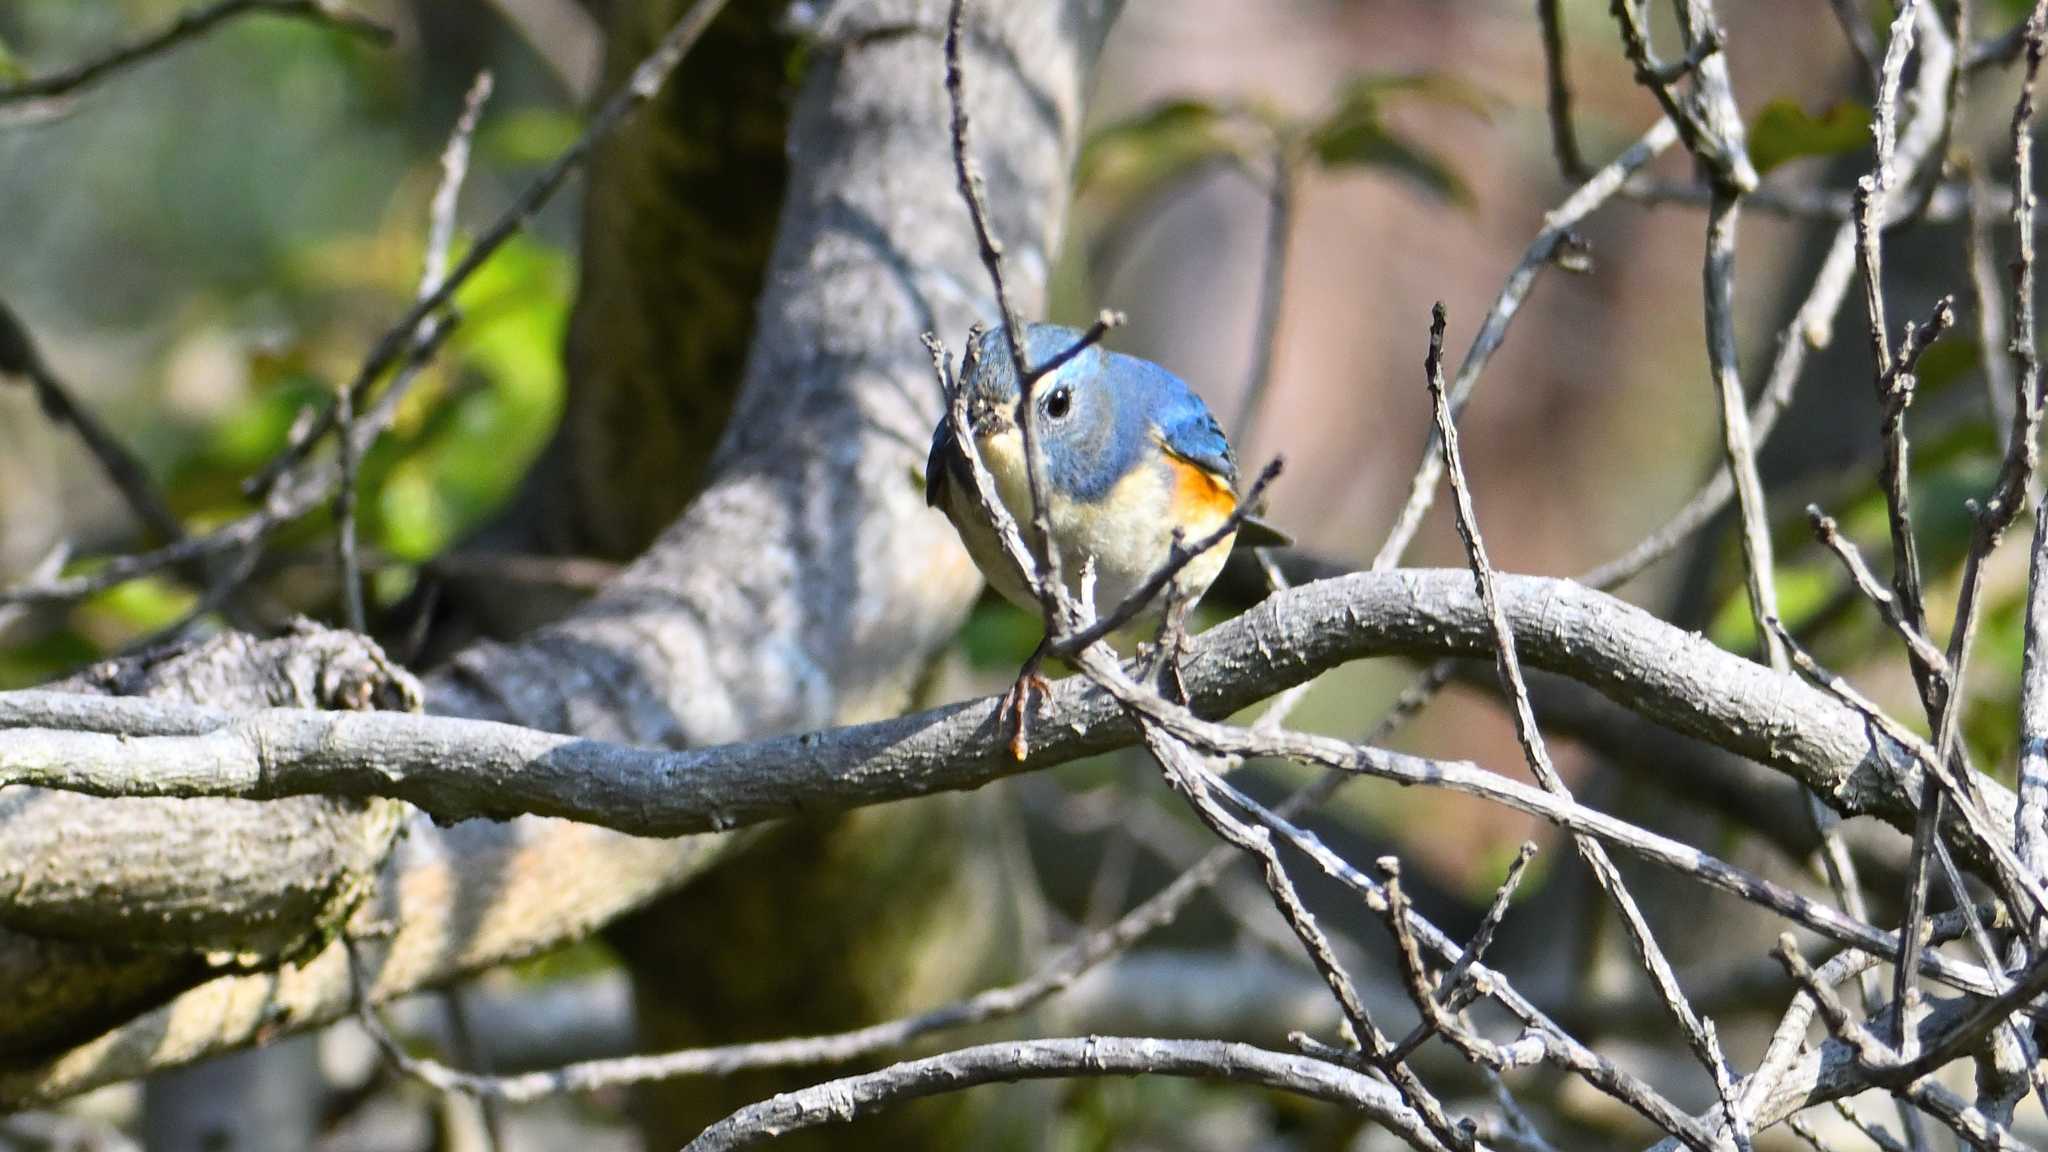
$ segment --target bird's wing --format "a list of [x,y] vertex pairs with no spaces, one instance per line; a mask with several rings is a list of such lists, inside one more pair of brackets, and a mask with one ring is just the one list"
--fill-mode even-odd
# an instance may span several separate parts
[[1155,419],[1161,441],[1167,450],[1212,474],[1234,489],[1238,478],[1238,469],[1233,451],[1219,424],[1201,399],[1184,384],[1161,370],[1166,383],[1160,387]]
[[927,461],[925,473],[925,496],[929,507],[941,507],[948,475],[956,466],[956,462],[962,454],[953,432],[952,420],[943,416],[934,434]]
[[[1201,399],[1181,381],[1161,371],[1164,380],[1159,419],[1160,441],[1170,453],[1202,468],[1234,490],[1239,476],[1234,452],[1216,419]],[[1254,547],[1283,547],[1293,544],[1290,536],[1253,514],[1242,519],[1236,543]]]

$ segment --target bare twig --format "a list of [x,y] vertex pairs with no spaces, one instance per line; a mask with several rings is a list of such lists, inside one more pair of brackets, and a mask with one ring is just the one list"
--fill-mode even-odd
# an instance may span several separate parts
[[1020,433],[1030,499],[1028,544],[1031,563],[1020,568],[1040,600],[1046,636],[1056,636],[1072,613],[1057,543],[1051,534],[1041,447],[1037,441],[1035,387],[1046,371],[1028,364],[1021,319],[1011,299],[1003,270],[1001,241],[993,234],[979,172],[970,151],[963,54],[965,0],[951,0],[945,41],[946,85],[950,109],[950,127],[957,182],[973,225],[980,256],[990,280],[1006,347],[1018,384],[1015,420]]
[[1841,534],[1837,522],[1815,505],[1808,505],[1807,514],[1816,536],[1841,562],[1858,591],[1877,608],[1881,616],[1920,661],[1943,677],[1947,675],[1947,661],[1941,650],[1919,629],[1905,619],[1900,610],[1895,592],[1880,585],[1854,543]]
[[1782,651],[1761,622],[1778,615],[1773,556],[1768,516],[1739,369],[1734,312],[1736,239],[1740,202],[1734,195],[1718,193],[1709,210],[1703,277],[1708,362],[1719,400],[1724,458],[1734,485],[1740,518],[1746,589],[1768,664],[1781,671],[1787,667]]
[[[1516,732],[1531,770],[1546,791],[1568,801],[1571,793],[1552,763],[1534,715],[1511,628],[1494,587],[1493,570],[1479,532],[1460,457],[1456,428],[1449,406],[1441,363],[1446,314],[1440,302],[1434,308],[1425,368],[1437,431],[1454,503],[1457,529],[1493,630],[1497,668],[1503,689],[1513,702]],[[1746,1127],[1734,1103],[1732,1078],[1711,1022],[1699,1018],[1684,995],[1675,974],[1631,894],[1603,848],[1589,837],[1575,837],[1575,845],[1599,884],[1613,902],[1643,966],[1720,1092],[1740,1144],[1747,1144]]]
[[1257,310],[1252,342],[1251,374],[1229,430],[1239,450],[1250,450],[1273,376],[1284,309],[1289,247],[1295,212],[1298,179],[1292,150],[1284,139],[1274,141],[1267,187],[1267,212]]
[[143,464],[90,409],[81,404],[48,364],[22,321],[0,300],[0,385],[13,375],[26,379],[44,413],[52,420],[72,428],[146,529],[169,542],[184,538],[183,525],[164,500]]
[[1406,1063],[1391,1058],[1393,1044],[1374,1022],[1354,984],[1316,920],[1301,899],[1282,862],[1269,830],[1241,820],[1217,800],[1212,787],[1221,781],[1206,769],[1193,749],[1154,726],[1143,725],[1146,741],[1170,783],[1188,799],[1198,818],[1227,843],[1259,860],[1270,896],[1339,1005],[1360,1049],[1360,1063],[1383,1074],[1438,1141],[1452,1149],[1470,1149],[1473,1143],[1469,1129],[1454,1125],[1440,1102]]
[[336,0],[218,0],[210,5],[183,11],[166,26],[122,45],[98,57],[47,75],[0,86],[0,106],[34,100],[43,100],[70,95],[121,70],[163,54],[225,22],[241,16],[259,14],[301,20],[384,43],[394,38],[392,28]]
[[[356,555],[355,478],[357,461],[382,428],[387,427],[418,373],[409,365],[403,368],[376,402],[372,434],[360,445],[355,431],[356,403],[351,388],[338,388],[334,408],[337,428],[338,484],[336,507],[339,561],[346,623],[353,632],[366,630],[360,572]],[[447,265],[454,238],[461,189],[467,172],[472,139],[493,86],[492,74],[487,69],[478,74],[467,93],[463,107],[441,157],[442,175],[430,204],[428,233],[418,294],[421,299],[431,296],[447,278]],[[426,339],[431,341],[447,320],[429,319]]]
[[1496,891],[1491,905],[1458,961],[1430,988],[1410,922],[1410,912],[1398,885],[1398,860],[1390,857],[1381,861],[1389,902],[1386,918],[1408,970],[1412,998],[1423,1011],[1425,1019],[1395,1047],[1388,1060],[1400,1062],[1434,1034],[1447,1029],[1443,1009],[1476,992],[1468,980],[1472,969],[1484,956],[1537,849],[1533,842],[1524,842]]
[[1861,67],[1861,77],[1867,90],[1874,90],[1879,83],[1880,69],[1880,49],[1861,0],[1830,0],[1830,5],[1844,34]]
[[[1783,334],[1761,396],[1750,416],[1754,443],[1765,442],[1797,384],[1809,349],[1827,345],[1834,319],[1858,268],[1859,245],[1853,204],[1846,202],[1823,217],[1842,221],[1804,301]],[[1921,67],[1915,88],[1914,115],[1893,150],[1893,171],[1902,179],[1911,179],[1928,163],[1945,121],[1942,100],[1955,58],[1954,48],[1936,22],[1930,20],[1919,28]],[[1669,554],[1720,511],[1735,494],[1732,479],[1724,466],[1671,520],[1621,556],[1589,572],[1583,580],[1600,588],[1612,587],[1631,578]],[[1744,202],[1757,209],[1771,207],[1772,197],[1765,193],[1751,193]],[[1696,188],[1686,199],[1708,206],[1714,194],[1710,188]],[[1887,208],[1885,220],[1894,222],[1905,213]]]
[[[2015,815],[2016,852],[2022,864],[2044,883],[2048,883],[2048,502],[2037,506],[2030,569],[2020,699],[2020,752],[2017,787],[2019,804]],[[2048,946],[2048,918],[2034,917],[2029,950],[2037,955]]]
[[[33,580],[0,591],[0,604],[61,603],[81,598],[148,574],[213,556],[235,555],[244,563],[274,529],[320,508],[333,493],[337,478],[335,469],[313,469],[276,487],[256,510],[204,534],[187,537],[151,551],[113,557],[92,572],[70,577]],[[452,315],[435,325],[431,341],[413,352],[388,391],[397,389],[431,360],[456,327]],[[380,402],[356,423],[359,453],[367,449],[367,441],[387,426],[394,409]]]
[[340,388],[336,394],[338,466],[337,490],[334,503],[337,535],[337,557],[345,624],[349,630],[359,633],[367,632],[367,626],[357,549],[356,503],[358,454],[356,445],[354,404],[346,388]]
[[1969,173],[1966,257],[1970,272],[1971,301],[1977,321],[1977,334],[1989,408],[1994,427],[2008,426],[2013,418],[2014,391],[2012,381],[2013,367],[2010,359],[1997,353],[2008,346],[2004,288],[1995,269],[1996,254],[1988,217],[1988,191],[1981,177],[1973,170]]
[[[1779,337],[1778,350],[1762,393],[1748,415],[1753,446],[1767,440],[1797,386],[1808,350],[1826,345],[1834,318],[1855,268],[1855,235],[1852,225],[1841,225],[1805,300]],[[1736,494],[1726,454],[1711,479],[1670,519],[1620,556],[1583,574],[1579,579],[1590,586],[1605,589],[1623,584],[1670,554],[1719,513]]]
[[[1508,328],[1541,271],[1565,246],[1573,228],[1616,193],[1628,178],[1668,148],[1678,137],[1669,119],[1659,121],[1633,145],[1589,179],[1545,218],[1544,226],[1508,278],[1466,354],[1448,394],[1453,417],[1461,413],[1488,361],[1503,343]],[[1396,567],[1436,496],[1442,473],[1435,429],[1431,430],[1403,507],[1370,566],[1378,572]]]
[[[697,0],[673,24],[620,90],[612,94],[591,118],[581,136],[550,163],[488,228],[484,229],[433,291],[420,297],[376,341],[348,385],[358,406],[362,405],[370,388],[391,368],[415,357],[435,331],[434,317],[445,309],[458,289],[511,238],[521,232],[572,175],[588,163],[597,145],[658,94],[669,76],[723,8],[727,0]],[[268,492],[283,476],[296,468],[315,443],[333,429],[335,409],[327,408],[275,458],[245,484],[245,492]]]
[[1572,120],[1567,54],[1559,0],[1537,0],[1536,4],[1545,55],[1547,90],[1547,107],[1553,150],[1562,176],[1569,181],[1583,181],[1589,170],[1579,146]]
[[[2011,127],[2015,169],[2012,188],[2017,254],[2013,268],[2013,312],[2014,404],[2007,451],[1992,492],[1982,506],[1974,506],[1971,545],[1965,557],[1958,602],[1947,649],[1950,677],[1930,720],[1935,726],[1935,767],[1945,772],[1960,749],[1960,718],[1969,658],[1979,619],[1983,564],[2023,505],[2039,461],[2038,432],[2041,417],[2033,287],[2034,240],[2033,236],[2032,139],[2035,83],[2041,67],[2048,28],[2048,0],[2038,0],[2026,25],[2026,60]],[[1937,836],[1944,794],[1938,787],[1938,772],[1930,772],[1922,791],[1922,818],[1916,827],[1914,861],[1902,937],[1916,933],[1924,910],[1928,847]],[[1903,970],[1896,976],[1895,995],[1902,1022],[1913,1006],[1912,972]],[[1913,1035],[1901,1029],[1900,1055],[1909,1064],[1915,1057]],[[1957,801],[1966,806],[1971,802],[1966,794]],[[2019,880],[2035,879],[2023,872]]]
[[1052,1078],[1160,1075],[1236,1081],[1344,1105],[1363,1113],[1417,1150],[1446,1148],[1390,1088],[1366,1075],[1323,1060],[1224,1042],[1106,1037],[994,1043],[909,1062],[788,1093],[745,1108],[705,1130],[686,1147],[686,1152],[720,1152],[753,1146],[779,1134],[849,1120],[895,1102],[964,1089],[981,1084]]
[[[1699,159],[1718,185],[1740,194],[1754,189],[1759,179],[1744,149],[1739,115],[1733,116],[1732,100],[1728,99],[1725,63],[1718,58],[1722,45],[1721,32],[1710,21],[1711,8],[1702,0],[1683,0],[1681,27],[1688,39],[1686,56],[1670,64],[1659,63],[1650,45],[1645,10],[1632,0],[1614,0],[1610,8],[1621,30],[1624,54],[1635,69],[1637,80],[1655,96],[1667,119],[1672,120],[1688,152]],[[1677,91],[1677,84],[1689,76],[1695,79],[1697,99]]]

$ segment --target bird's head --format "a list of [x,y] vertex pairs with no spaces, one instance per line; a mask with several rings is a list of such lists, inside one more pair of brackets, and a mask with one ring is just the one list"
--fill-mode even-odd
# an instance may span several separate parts
[[[1047,482],[1057,491],[1083,499],[1113,480],[1127,462],[1129,440],[1142,434],[1142,414],[1127,402],[1136,398],[1118,390],[1117,363],[1125,358],[1107,352],[1098,344],[1079,351],[1036,382],[1033,390],[1034,430],[1043,454]],[[1022,438],[1017,427],[1019,379],[1004,336],[1000,328],[981,335],[965,382],[968,423],[983,458],[997,474],[1022,466]],[[1083,337],[1079,330],[1035,323],[1026,328],[1024,349],[1028,363],[1035,368],[1067,353]]]

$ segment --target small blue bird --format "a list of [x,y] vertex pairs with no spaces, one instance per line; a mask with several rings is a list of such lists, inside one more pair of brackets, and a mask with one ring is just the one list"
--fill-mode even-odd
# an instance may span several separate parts
[[[1079,593],[1083,568],[1092,564],[1096,611],[1107,615],[1170,558],[1176,528],[1189,545],[1220,529],[1238,506],[1238,470],[1234,452],[1207,406],[1182,380],[1150,361],[1105,350],[1098,343],[1078,353],[1036,383],[1034,429],[1040,449],[1047,518],[1068,587]],[[970,430],[999,497],[1028,534],[1031,500],[1021,435],[1017,426],[1018,378],[1001,329],[982,334],[963,384]],[[1039,604],[1006,557],[975,499],[970,463],[944,416],[934,434],[925,475],[927,503],[946,513],[981,572],[1008,600],[1033,611]],[[1185,610],[1214,582],[1236,540],[1262,545],[1286,543],[1286,537],[1248,518],[1236,531],[1187,564],[1175,578],[1177,599]],[[1023,350],[1030,365],[1045,364],[1074,347],[1082,333],[1055,325],[1035,324],[1026,327]],[[1012,695],[1028,691],[1046,648],[1042,641]],[[1155,623],[1161,606],[1155,602],[1146,615]]]

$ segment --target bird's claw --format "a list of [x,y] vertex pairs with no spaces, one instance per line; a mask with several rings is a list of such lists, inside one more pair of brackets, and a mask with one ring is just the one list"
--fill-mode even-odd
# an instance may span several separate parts
[[1050,682],[1038,671],[1035,662],[1023,670],[1001,700],[997,715],[999,725],[1008,725],[1011,729],[1009,748],[1014,760],[1020,763],[1026,759],[1029,749],[1028,731],[1032,708],[1033,693],[1037,694],[1041,715],[1049,702]]

